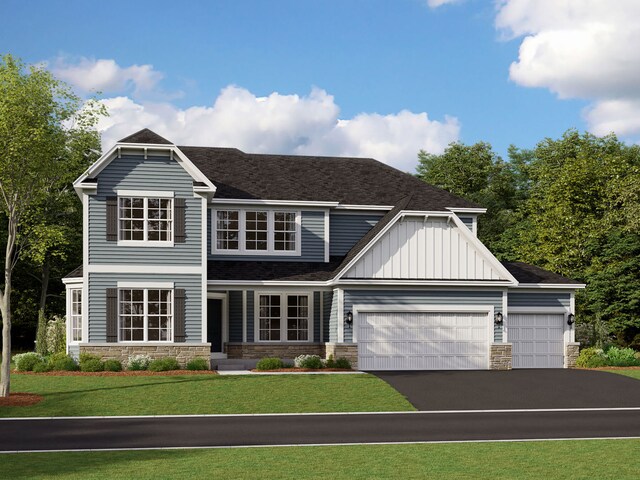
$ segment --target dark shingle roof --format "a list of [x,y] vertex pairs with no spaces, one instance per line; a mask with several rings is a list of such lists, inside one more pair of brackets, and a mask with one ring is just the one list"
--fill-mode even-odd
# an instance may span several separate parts
[[332,257],[328,263],[320,262],[263,261],[250,260],[246,261],[237,261],[217,260],[208,262],[208,280],[235,280],[268,281],[274,280],[287,281],[326,281],[332,279],[336,268],[340,263],[343,257]]
[[66,275],[64,278],[79,278],[83,277],[83,265],[81,265]]
[[168,140],[164,138],[152,131],[146,128],[141,130],[118,141],[118,143],[127,143],[150,144],[165,144],[170,145],[173,143]]
[[411,193],[412,199],[405,207],[410,210],[431,210],[444,211],[447,207],[478,208],[477,204],[451,194],[446,191],[427,184],[415,177],[372,159],[362,158],[248,154],[237,149],[181,146],[181,150],[217,187],[216,198],[239,199],[259,199],[339,202],[343,204],[368,205],[394,205]]
[[501,262],[516,279],[519,283],[539,283],[562,284],[581,284],[582,282],[568,278],[536,266],[530,265],[523,262]]

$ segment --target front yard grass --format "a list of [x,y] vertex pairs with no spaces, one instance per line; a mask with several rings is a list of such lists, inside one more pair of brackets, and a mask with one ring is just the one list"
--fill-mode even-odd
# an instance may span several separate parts
[[614,373],[631,377],[640,380],[640,369],[606,369],[606,368],[602,370],[612,373]]
[[555,441],[525,442],[391,445],[331,446],[323,447],[281,447],[193,450],[166,450],[144,451],[4,454],[0,457],[3,472],[11,479],[105,479],[214,478],[252,479],[259,478],[290,479],[367,479],[376,478],[409,479],[418,478],[495,479],[636,479],[640,470],[640,440],[623,440]]
[[27,392],[42,395],[45,399],[38,404],[27,407],[0,407],[0,417],[57,416],[103,416],[126,415],[275,413],[387,411],[416,410],[403,396],[383,381],[372,375],[329,375],[235,376],[201,375],[119,377],[30,375],[12,374],[12,392]]

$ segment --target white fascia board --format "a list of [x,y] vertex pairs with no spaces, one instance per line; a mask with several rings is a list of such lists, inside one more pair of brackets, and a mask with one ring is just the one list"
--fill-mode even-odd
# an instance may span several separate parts
[[77,286],[82,285],[83,281],[83,277],[71,277],[69,278],[63,278],[62,281],[64,285],[73,286]]
[[330,208],[338,206],[338,202],[307,201],[267,199],[243,199],[221,198],[214,198],[210,199],[212,204],[224,204],[251,205],[262,205],[285,206],[294,206],[301,207],[305,206],[312,207],[328,207]]
[[334,209],[341,210],[364,210],[385,211],[389,211],[395,207],[392,205],[368,205],[346,204],[338,204]]
[[447,210],[449,210],[455,213],[476,214],[481,214],[486,213],[487,209],[485,208],[467,208],[451,207],[447,207]]
[[512,286],[509,281],[486,281],[444,280],[423,280],[411,279],[395,280],[389,279],[379,280],[373,279],[369,280],[355,279],[341,279],[330,283],[334,285],[381,286],[423,286],[446,287],[452,286],[459,287],[478,287],[495,288],[499,287]]
[[525,289],[556,289],[569,290],[582,289],[586,288],[586,284],[560,284],[544,283],[540,284],[526,283],[521,283],[514,288]]

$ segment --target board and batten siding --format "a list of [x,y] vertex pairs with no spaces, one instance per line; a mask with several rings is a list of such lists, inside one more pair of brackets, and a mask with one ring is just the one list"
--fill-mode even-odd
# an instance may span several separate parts
[[549,292],[520,292],[508,291],[508,307],[557,307],[570,308],[570,293],[563,293],[559,292],[555,293]]
[[[215,221],[214,208],[210,207],[208,213],[207,240],[207,246],[208,256],[210,260],[222,260],[275,261],[287,261],[324,262],[324,211],[301,211],[301,256],[286,255],[282,256],[274,255],[244,255],[222,254],[213,254],[212,240],[213,222]],[[216,206],[216,209],[246,209],[246,206],[223,205],[225,206]]]
[[[502,311],[502,291],[443,291],[428,290],[422,291],[384,290],[344,290],[344,316],[348,312],[353,310],[353,305],[380,305],[381,307],[415,305],[489,305],[493,306],[495,312]],[[352,343],[353,335],[353,328],[357,328],[354,318],[354,327],[344,329],[344,343]],[[502,342],[502,327],[494,325],[494,342]]]
[[[116,158],[98,174],[97,194],[88,196],[89,222],[89,264],[125,264],[148,265],[154,264],[191,266],[202,265],[202,217],[201,213],[202,203],[201,198],[194,198],[193,189],[193,179],[178,163],[167,156],[150,156],[146,159],[140,155],[124,155],[120,158]],[[173,191],[176,198],[185,198],[185,227],[186,239],[185,243],[175,243],[173,247],[118,246],[116,241],[106,241],[106,199],[117,195],[118,189],[124,190],[159,191]]]
[[382,218],[383,214],[359,213],[358,214],[352,213],[344,214],[331,212],[330,217],[330,256],[345,256],[357,242]]
[[481,251],[463,235],[460,228],[444,219],[438,218],[429,218],[426,222],[423,217],[407,217],[392,226],[345,274],[345,278],[376,279],[434,279],[457,280],[506,280],[493,266],[494,259]]
[[96,343],[106,342],[106,289],[111,288],[117,288],[117,282],[139,282],[144,289],[144,282],[173,282],[176,289],[180,288],[185,289],[185,331],[187,343],[202,343],[202,284],[200,275],[141,274],[109,273],[89,273],[88,305],[89,325],[89,343]]

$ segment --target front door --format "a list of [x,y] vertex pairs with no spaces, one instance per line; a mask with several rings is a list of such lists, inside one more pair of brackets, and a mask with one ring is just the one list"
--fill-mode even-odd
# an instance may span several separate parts
[[222,299],[208,299],[207,312],[208,317],[207,332],[207,341],[211,343],[211,352],[216,353],[220,353],[223,351],[222,320]]

